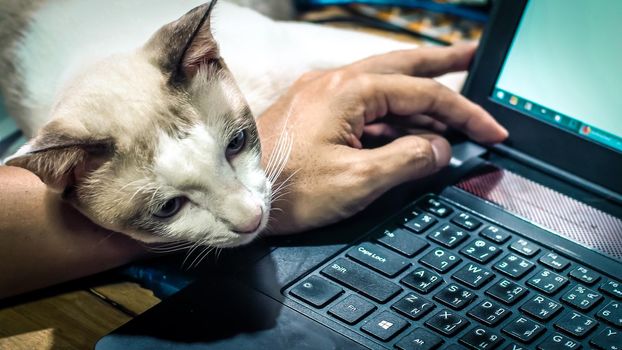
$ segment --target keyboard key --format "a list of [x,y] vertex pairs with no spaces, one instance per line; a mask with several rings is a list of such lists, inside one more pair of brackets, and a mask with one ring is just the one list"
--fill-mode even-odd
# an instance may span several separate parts
[[414,218],[408,221],[404,225],[405,227],[417,233],[421,233],[425,231],[437,222],[433,217],[425,213],[421,213]]
[[460,252],[470,258],[480,263],[485,264],[497,256],[501,252],[500,248],[481,239],[478,239],[471,242],[463,248]]
[[446,224],[431,232],[428,236],[429,239],[444,246],[448,248],[454,248],[468,238],[469,234],[465,230],[456,228],[456,227],[449,224]]
[[404,337],[398,342],[395,345],[395,347],[401,350],[432,350],[436,349],[444,342],[441,338],[427,330],[423,328],[416,328],[416,329]]
[[537,347],[538,350],[573,350],[580,349],[581,345],[576,341],[572,339],[562,335],[558,333],[554,333],[547,338],[541,343]]
[[504,243],[511,238],[511,234],[507,231],[500,228],[494,225],[490,225],[480,232],[480,235],[496,243],[500,244]]
[[494,349],[498,347],[504,340],[497,334],[491,331],[481,327],[476,326],[465,334],[459,339],[460,343],[467,345],[471,349],[483,350]]
[[386,248],[368,242],[364,242],[351,248],[347,254],[348,257],[364,265],[389,277],[393,277],[395,276],[410,266],[410,261],[398,254],[391,251]]
[[525,346],[517,344],[512,342],[513,343],[508,344],[503,350],[530,350]]
[[444,218],[451,214],[454,211],[451,207],[445,204],[434,198],[428,198],[419,202],[418,205],[420,208],[439,217]]
[[622,308],[619,302],[615,301],[611,301],[605,306],[597,313],[596,317],[605,321],[613,325],[618,327],[622,327]]
[[495,276],[492,272],[482,267],[472,263],[468,263],[461,268],[452,275],[452,279],[453,278],[471,288],[478,289],[491,280]]
[[461,213],[456,216],[453,217],[451,221],[461,227],[470,231],[472,231],[476,229],[483,224],[482,223],[482,222],[471,215],[466,213]]
[[528,300],[528,301],[521,305],[520,310],[538,320],[545,322],[549,320],[559,312],[563,308],[560,303],[544,297],[541,295],[536,295]]
[[590,340],[590,344],[594,346],[598,349],[607,350],[620,350],[622,347],[622,334],[620,331],[610,328],[606,328],[600,333],[596,336]]
[[577,313],[573,311],[568,311],[559,318],[555,323],[555,327],[574,337],[578,338],[582,338],[596,327],[598,323],[593,319],[584,315]]
[[454,309],[459,310],[463,308],[475,299],[475,294],[467,289],[454,283],[453,283],[446,286],[439,291],[433,298],[438,301]]
[[424,249],[428,247],[429,243],[416,236],[411,232],[405,229],[399,228],[391,230],[384,230],[381,236],[375,239],[380,243],[400,253],[409,257],[413,257]]
[[508,309],[495,302],[487,300],[483,300],[468,312],[469,316],[488,326],[493,327],[501,322],[511,314],[511,311]]
[[437,248],[432,250],[421,258],[419,262],[432,268],[438,272],[443,273],[447,272],[451,269],[462,260],[462,259],[453,253],[441,248]]
[[525,296],[527,292],[526,288],[517,284],[506,279],[501,279],[487,290],[486,294],[508,305],[512,305]]
[[392,309],[414,320],[418,320],[425,315],[435,308],[435,304],[432,302],[424,298],[413,293],[409,293],[401,299],[392,305]]
[[551,271],[547,269],[543,269],[530,278],[526,283],[542,292],[550,295],[554,294],[561,289],[568,283],[568,279]]
[[336,285],[318,276],[310,276],[290,290],[290,294],[314,306],[319,308],[324,306],[334,299],[343,292],[343,289]]
[[512,254],[509,254],[500,261],[495,264],[493,268],[513,278],[517,279],[522,278],[526,274],[535,267],[534,263],[516,255]]
[[603,299],[602,295],[592,290],[581,285],[576,285],[564,295],[561,300],[566,303],[582,311],[588,311]]
[[590,269],[584,267],[578,266],[570,272],[570,276],[576,280],[582,282],[586,284],[591,285],[597,282],[601,277],[594,271]]
[[569,266],[570,262],[568,259],[564,258],[553,252],[550,252],[540,257],[539,261],[543,264],[553,269],[558,272],[563,270]]
[[401,280],[401,282],[421,293],[426,294],[438,286],[443,280],[441,276],[427,269],[421,267],[417,267],[414,271],[410,273]]
[[606,294],[616,298],[618,299],[622,299],[622,287],[619,282],[613,281],[614,280],[610,280],[607,282],[602,284],[599,289]]
[[504,327],[502,331],[520,341],[525,343],[529,343],[533,341],[545,331],[544,326],[527,318],[520,316],[515,319]]
[[531,257],[535,255],[540,251],[540,247],[533,243],[527,240],[523,239],[518,239],[511,244],[509,248],[514,251],[524,256]]
[[402,217],[398,220],[397,221],[400,225],[404,225],[409,221],[413,219],[422,213],[421,210],[420,210],[416,208],[412,207],[407,210],[406,211]]
[[424,324],[443,335],[451,337],[458,333],[470,323],[469,321],[462,317],[458,314],[446,309],[444,309],[430,318]]
[[321,271],[322,274],[342,284],[351,288],[380,303],[384,303],[392,298],[402,290],[399,286],[387,280],[376,273],[362,266],[350,261],[340,258],[335,261]]
[[467,350],[466,348],[460,345],[456,344],[451,344],[446,348],[442,350]]
[[409,323],[400,317],[388,311],[383,311],[383,312],[369,320],[361,327],[361,330],[383,341],[387,341],[409,326]]
[[360,297],[354,295],[350,295],[343,300],[339,302],[329,309],[328,313],[346,323],[351,325],[356,323],[376,309],[376,306]]

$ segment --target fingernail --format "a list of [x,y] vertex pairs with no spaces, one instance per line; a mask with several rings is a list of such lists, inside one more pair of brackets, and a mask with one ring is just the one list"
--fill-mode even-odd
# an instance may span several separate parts
[[449,164],[451,157],[451,148],[448,142],[441,138],[433,138],[430,142],[432,149],[434,154],[436,167],[440,168],[444,167]]

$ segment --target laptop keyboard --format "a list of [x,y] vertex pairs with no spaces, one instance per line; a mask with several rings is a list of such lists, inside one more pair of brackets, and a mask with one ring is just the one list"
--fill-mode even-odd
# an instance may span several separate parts
[[466,212],[437,196],[427,195],[400,214],[398,219],[374,230],[367,239],[352,246],[287,289],[284,293],[315,312],[328,317],[355,332],[374,340],[378,348],[417,349],[508,349],[571,350],[585,348],[622,350],[622,287],[618,281],[609,278],[570,258],[490,222],[471,212]]

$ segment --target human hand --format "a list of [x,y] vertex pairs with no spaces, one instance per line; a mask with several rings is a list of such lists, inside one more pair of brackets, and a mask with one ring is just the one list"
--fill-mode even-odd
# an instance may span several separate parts
[[[401,183],[430,175],[447,165],[451,157],[451,149],[447,140],[432,131],[442,131],[448,126],[463,132],[474,140],[484,143],[502,142],[509,134],[486,111],[431,78],[448,72],[466,70],[475,50],[473,45],[460,45],[447,48],[426,48],[394,52],[369,58],[335,70],[311,72],[304,75],[270,108],[257,120],[263,153],[263,162],[267,172],[275,180],[270,227],[270,233],[290,233],[303,231],[335,222],[357,213],[386,191]],[[389,144],[374,148],[364,148],[360,138],[364,136],[396,136]],[[404,130],[408,130],[407,136],[399,133]]]

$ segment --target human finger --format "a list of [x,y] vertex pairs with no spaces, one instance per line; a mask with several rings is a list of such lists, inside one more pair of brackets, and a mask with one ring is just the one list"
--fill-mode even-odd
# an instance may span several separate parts
[[346,69],[361,73],[396,74],[402,74],[414,76],[429,77],[435,77],[450,72],[467,70],[478,45],[470,44],[457,44],[449,47],[423,47],[411,50],[402,50],[374,56],[356,62],[346,67]]
[[401,116],[409,116],[419,114],[428,115],[449,126],[459,130],[478,142],[489,143],[502,142],[508,135],[507,130],[497,123],[494,118],[482,108],[464,97],[432,79],[405,76],[401,75],[366,74],[358,76],[358,84],[354,85],[361,90],[359,92],[364,104],[371,107],[372,112],[366,114],[365,118],[367,123],[375,121],[389,113]]

